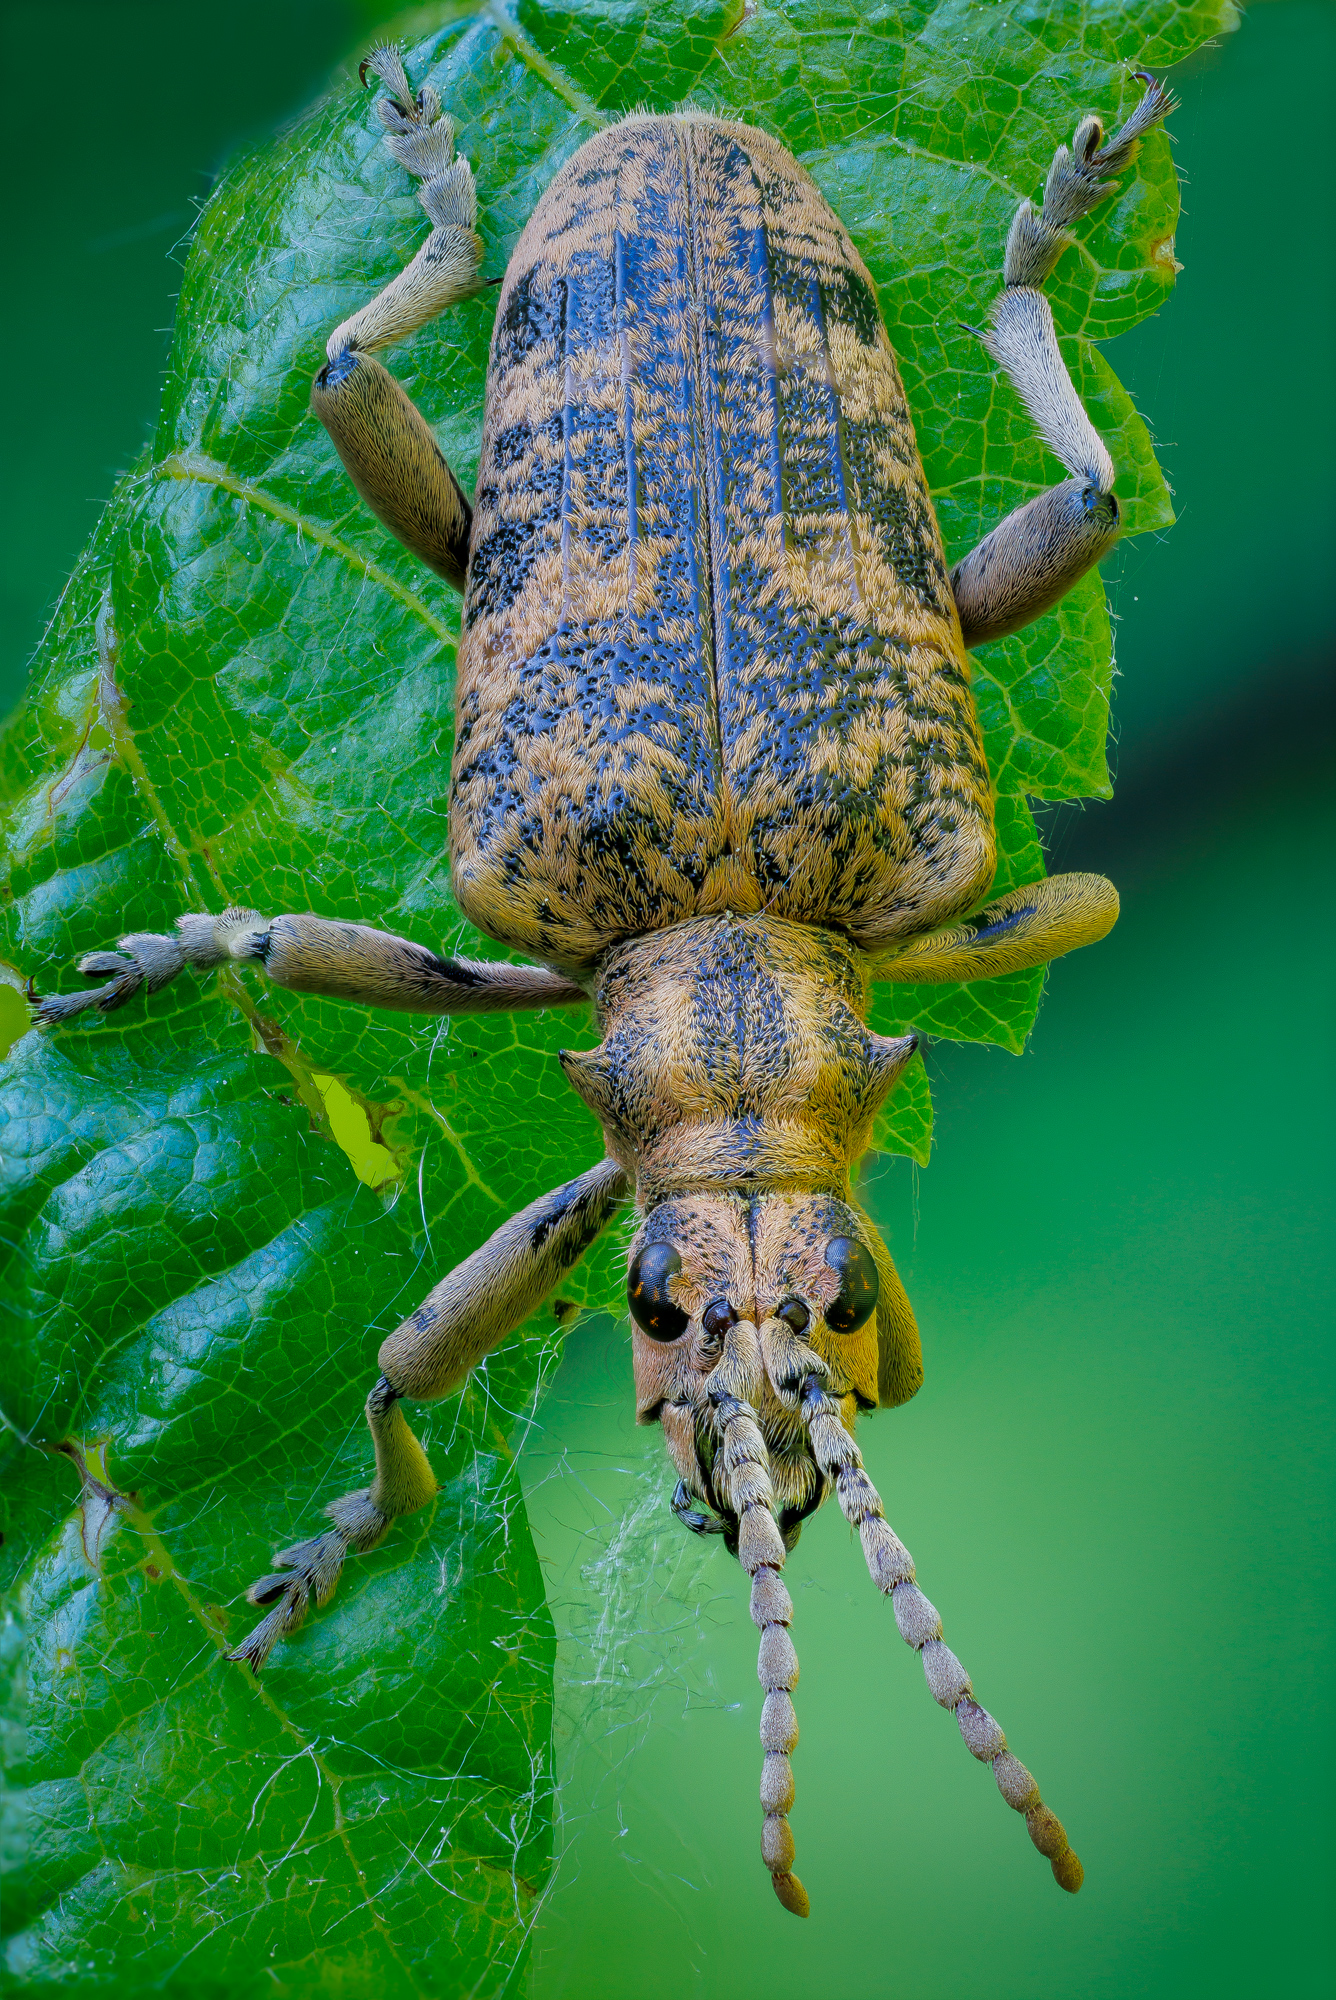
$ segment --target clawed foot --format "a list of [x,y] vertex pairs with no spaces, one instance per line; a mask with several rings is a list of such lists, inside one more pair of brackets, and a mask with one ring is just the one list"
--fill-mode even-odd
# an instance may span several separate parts
[[122,950],[87,953],[79,962],[79,970],[85,977],[103,977],[106,983],[82,992],[31,997],[35,1025],[56,1025],[92,1008],[106,1014],[123,1005],[143,987],[152,992],[168,982],[185,962],[179,943],[172,937],[138,933],[119,940]]
[[368,1490],[334,1501],[325,1511],[336,1522],[332,1530],[277,1552],[274,1559],[282,1567],[258,1580],[246,1594],[249,1602],[257,1606],[275,1606],[225,1658],[248,1663],[257,1678],[277,1642],[299,1630],[312,1603],[319,1609],[329,1601],[336,1587],[346,1555],[374,1549],[388,1531],[391,1519],[371,1505]]
[[42,995],[30,990],[27,996],[34,1026],[53,1026],[61,1024],[90,1009],[105,1013],[113,1010],[132,997],[142,983],[142,977],[133,961],[117,952],[87,954],[80,962],[78,970],[86,976],[94,976],[100,973],[116,975],[102,985],[79,993]]
[[[366,58],[359,71],[364,85],[369,70],[387,85],[389,94],[378,99],[377,110],[387,151],[419,181],[418,197],[432,225],[431,234],[407,268],[367,305],[337,326],[327,342],[327,357],[337,370],[346,351],[363,355],[400,341],[448,307],[479,289],[478,274],[483,245],[476,233],[477,193],[469,161],[454,155],[454,122],[443,110],[439,92],[428,82],[415,92],[407,77],[399,50],[382,43]],[[356,482],[367,497],[358,453]],[[377,466],[366,466],[373,487],[378,485]],[[317,412],[328,425],[328,415],[317,402]]]
[[278,1552],[274,1560],[285,1568],[262,1578],[247,1592],[248,1601],[257,1606],[275,1606],[225,1658],[248,1663],[257,1678],[275,1644],[300,1628],[312,1600],[319,1608],[329,1600],[337,1583],[348,1548],[347,1537],[336,1529]]
[[187,965],[197,970],[210,970],[229,958],[262,957],[269,926],[257,911],[233,907],[218,918],[193,912],[178,919],[174,934],[133,933],[119,939],[119,950],[88,953],[79,962],[79,971],[87,977],[102,977],[105,983],[75,994],[29,995],[35,1025],[56,1025],[90,1009],[106,1014],[125,1004],[142,988],[154,994]]

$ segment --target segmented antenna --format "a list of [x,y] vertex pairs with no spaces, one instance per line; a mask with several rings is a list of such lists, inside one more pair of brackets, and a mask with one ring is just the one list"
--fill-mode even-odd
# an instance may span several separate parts
[[863,1467],[861,1453],[842,1422],[836,1405],[824,1394],[814,1373],[804,1384],[800,1410],[818,1467],[833,1482],[843,1514],[859,1533],[870,1574],[878,1589],[890,1596],[902,1639],[920,1653],[932,1698],[955,1713],[965,1745],[977,1759],[991,1765],[1000,1792],[1010,1807],[1024,1815],[1032,1843],[1050,1862],[1055,1880],[1072,1894],[1082,1886],[1083,1868],[1055,1814],[1044,1804],[1032,1775],[1008,1750],[1002,1728],[973,1698],[971,1681],[953,1652],[944,1644],[940,1616],[916,1585],[913,1559],[886,1522],[882,1502]]
[[760,1632],[758,1676],[765,1692],[760,1729],[764,1758],[759,1798],[765,1815],[760,1848],[779,1901],[792,1913],[806,1918],[810,1909],[808,1894],[792,1870],[796,1847],[787,1816],[794,1802],[794,1783],[790,1757],[799,1737],[791,1693],[798,1679],[798,1660],[788,1629],[794,1607],[780,1575],[786,1554],[777,1524],[767,1448],[752,1406],[719,1384],[706,1389],[721,1444],[711,1472],[717,1491],[739,1520],[738,1559],[751,1578],[750,1613]]

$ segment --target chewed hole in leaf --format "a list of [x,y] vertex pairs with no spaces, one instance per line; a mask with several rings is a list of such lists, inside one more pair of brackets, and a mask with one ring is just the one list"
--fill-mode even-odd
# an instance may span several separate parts
[[118,1504],[120,1498],[112,1484],[106,1461],[106,1439],[86,1444],[69,1439],[54,1448],[74,1462],[80,1477],[79,1519],[84,1555],[90,1569],[100,1573],[102,1556],[119,1523]]
[[366,1109],[335,1076],[313,1071],[312,1080],[321,1098],[330,1132],[348,1159],[359,1179],[374,1190],[400,1180],[400,1166],[393,1153],[376,1139]]
[[31,1018],[23,993],[19,988],[0,977],[0,1059],[7,1055],[9,1050],[31,1027]]
[[396,1103],[377,1103],[360,1095],[336,1074],[318,1069],[277,1022],[253,1006],[240,983],[232,979],[226,990],[248,1019],[260,1048],[285,1066],[296,1087],[298,1098],[310,1114],[315,1128],[338,1144],[362,1182],[375,1190],[390,1190],[404,1178],[407,1148],[385,1143],[390,1122],[403,1105]]

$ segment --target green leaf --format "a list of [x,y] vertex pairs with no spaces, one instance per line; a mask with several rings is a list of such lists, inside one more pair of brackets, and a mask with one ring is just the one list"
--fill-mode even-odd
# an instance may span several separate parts
[[[907,1155],[924,1167],[929,1161],[932,1139],[932,1104],[930,1084],[921,1054],[915,1054],[900,1078],[892,1096],[879,1113],[874,1125],[873,1146],[874,1151]],[[905,1024],[896,1024],[889,1030],[878,1020],[879,1032],[904,1032]]]
[[[233,901],[361,919],[486,956],[451,900],[444,850],[456,599],[390,541],[354,497],[306,400],[327,330],[407,261],[423,233],[415,194],[381,147],[371,101],[347,78],[295,129],[234,166],[203,211],[185,276],[163,408],[152,448],[120,485],[53,621],[30,698],[0,743],[5,859],[0,1030],[13,1045],[3,1072],[7,1455],[4,1504],[12,1876],[5,1900],[11,1971],[37,1989],[243,1996],[281,1990],[394,1996],[511,1990],[553,1850],[549,1712],[554,1639],[512,1466],[512,1447],[554,1358],[567,1302],[534,1318],[429,1425],[441,1499],[350,1569],[329,1609],[275,1656],[259,1686],[219,1657],[251,1621],[241,1593],[280,1542],[313,1529],[322,1501],[366,1480],[369,1453],[360,1408],[381,1336],[514,1208],[598,1158],[601,1137],[551,1060],[559,1042],[593,1038],[577,1015],[420,1023],[271,991],[249,974],[178,984],[102,1022],[25,1036],[18,988],[56,985],[81,951]],[[687,99],[757,120],[784,135],[841,210],[877,278],[951,555],[1054,476],[1015,401],[959,327],[987,309],[1011,213],[1085,109],[1116,117],[1136,93],[1126,64],[1170,62],[1231,21],[1227,0],[1086,6],[583,0],[559,11],[525,0],[518,14],[428,7],[409,69],[439,88],[477,173],[489,273],[499,273],[539,191],[601,119]],[[1110,632],[1093,580],[1031,631],[981,654],[976,678],[999,805],[999,889],[1037,877],[1043,861],[1027,801],[1104,792]],[[1177,197],[1167,143],[1158,137],[1054,282],[1057,319],[1139,529],[1171,518],[1144,426],[1090,342],[1132,324],[1164,299]],[[475,470],[491,304],[483,297],[418,336],[393,358],[465,481]],[[1020,1046],[1038,1004],[1038,974],[963,988],[885,989],[876,1021]],[[932,1123],[926,1073],[912,1064],[879,1141],[926,1161]],[[563,1291],[571,1304],[612,1300],[624,1232],[614,1232]]]

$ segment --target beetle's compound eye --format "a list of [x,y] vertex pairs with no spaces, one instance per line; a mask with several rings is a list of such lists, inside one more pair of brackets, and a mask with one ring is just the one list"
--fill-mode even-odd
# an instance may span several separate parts
[[840,1278],[840,1291],[825,1311],[826,1325],[837,1333],[850,1333],[863,1326],[877,1305],[879,1293],[879,1274],[871,1252],[862,1244],[849,1236],[832,1239],[826,1250],[825,1262]]
[[776,1317],[788,1325],[796,1334],[801,1335],[806,1331],[810,1323],[810,1312],[799,1300],[790,1299],[777,1309]]
[[671,1244],[660,1242],[645,1245],[632,1262],[628,1276],[628,1301],[631,1314],[641,1329],[656,1341],[671,1342],[680,1337],[688,1323],[688,1313],[670,1297],[669,1281],[681,1271],[681,1255]]
[[705,1334],[712,1342],[719,1343],[730,1327],[736,1323],[736,1314],[727,1300],[721,1298],[713,1301],[706,1307],[702,1317],[702,1326]]

